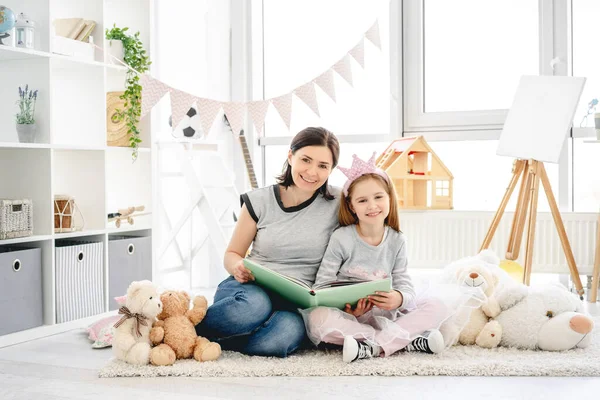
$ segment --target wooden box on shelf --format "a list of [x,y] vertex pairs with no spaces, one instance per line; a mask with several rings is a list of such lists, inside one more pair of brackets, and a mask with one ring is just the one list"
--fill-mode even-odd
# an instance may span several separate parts
[[120,98],[124,92],[120,92],[108,92],[106,95],[106,116],[107,138],[107,146],[124,147],[128,147],[130,142],[127,123],[125,118],[119,119],[117,112],[124,109],[124,100]]
[[15,200],[10,200],[2,199],[0,202],[0,240],[31,236],[33,233],[33,207],[31,199]]

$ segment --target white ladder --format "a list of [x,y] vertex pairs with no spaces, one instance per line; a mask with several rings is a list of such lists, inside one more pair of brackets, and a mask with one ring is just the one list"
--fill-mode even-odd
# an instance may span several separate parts
[[[214,287],[227,276],[222,263],[224,253],[233,230],[240,207],[239,194],[234,185],[233,174],[226,166],[216,144],[181,142],[159,143],[157,195],[160,227],[157,231],[159,235],[155,259],[157,264],[155,269],[159,283],[170,288],[176,286],[183,289]],[[175,192],[185,194],[185,198],[172,200]],[[179,185],[179,190],[172,190],[173,185]]]

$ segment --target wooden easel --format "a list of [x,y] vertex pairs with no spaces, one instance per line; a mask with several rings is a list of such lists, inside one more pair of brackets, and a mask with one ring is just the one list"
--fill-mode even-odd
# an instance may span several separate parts
[[535,160],[516,159],[513,165],[513,176],[482,245],[481,250],[488,248],[492,240],[512,193],[520,179],[522,179],[515,212],[513,220],[505,259],[514,260],[518,258],[527,215],[529,214],[525,252],[523,283],[529,285],[530,281],[538,202],[539,184],[541,180],[547,198],[574,284],[582,300],[584,292],[570,244],[566,232],[543,162]]

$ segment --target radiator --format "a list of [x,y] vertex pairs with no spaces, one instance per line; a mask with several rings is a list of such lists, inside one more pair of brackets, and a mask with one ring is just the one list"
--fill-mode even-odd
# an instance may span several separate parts
[[[494,216],[495,212],[445,211],[435,211],[417,212],[400,210],[400,229],[406,234],[409,268],[440,268],[455,260],[463,257],[477,254]],[[569,270],[552,215],[548,213],[537,213],[532,272],[568,274]],[[594,213],[563,213],[562,218],[580,275],[591,275],[593,269],[598,215]],[[490,246],[498,255],[500,259],[504,259],[508,243],[513,216],[513,212],[507,212],[503,216]],[[523,266],[525,253],[526,233],[526,224],[518,261]]]

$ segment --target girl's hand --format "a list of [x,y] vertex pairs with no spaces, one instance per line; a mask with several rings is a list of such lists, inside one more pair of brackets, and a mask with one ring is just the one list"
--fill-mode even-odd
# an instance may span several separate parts
[[249,281],[254,281],[255,279],[251,272],[245,267],[243,263],[243,259],[242,259],[235,265],[234,269],[234,273],[233,275],[236,280],[240,283],[246,283]]
[[346,306],[344,310],[345,312],[353,315],[356,317],[358,317],[366,313],[372,309],[373,305],[368,299],[364,298],[363,298],[358,301],[358,302],[354,310],[353,311],[350,305],[351,304],[346,304]]
[[369,295],[368,298],[370,302],[379,308],[386,310],[392,310],[398,308],[402,305],[403,301],[403,297],[401,293],[395,290],[388,292],[377,292],[373,295]]

